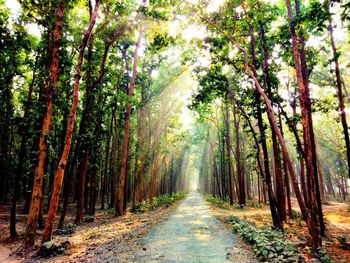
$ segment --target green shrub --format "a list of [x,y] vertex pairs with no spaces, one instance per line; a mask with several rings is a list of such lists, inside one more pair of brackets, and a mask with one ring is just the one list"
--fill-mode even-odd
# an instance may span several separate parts
[[147,199],[148,200],[144,200],[141,202],[136,202],[135,209],[136,212],[145,212],[151,209],[151,206],[149,200]]
[[163,206],[167,207],[176,201],[183,199],[186,195],[186,192],[176,192],[178,193],[170,194],[166,194],[158,196],[154,198],[154,203],[152,207],[148,199],[141,202],[137,202],[135,206],[135,211],[138,212],[144,212],[148,211],[153,208],[161,206]]
[[275,230],[269,229],[264,229],[258,228],[253,226],[247,222],[243,221],[236,217],[232,217],[228,219],[233,225],[233,231],[235,232],[247,242],[253,246],[253,251],[261,261],[266,262],[304,262],[305,260],[298,251],[298,249],[288,240],[284,237],[283,233]]
[[235,224],[240,222],[241,220],[240,218],[236,216],[231,215],[227,217],[226,217],[225,221],[228,223]]
[[174,194],[173,195],[175,201],[181,200],[185,198],[187,193],[186,191],[181,191],[179,192],[178,192]]
[[334,261],[330,259],[323,248],[318,248],[314,254],[315,257],[319,258],[322,263],[334,263]]
[[209,196],[207,199],[207,201],[214,205],[219,206],[217,207],[225,208],[227,203],[225,202],[227,201],[223,200],[220,198],[212,196]]
[[174,195],[165,194],[163,195],[161,195],[157,197],[155,197],[154,204],[155,207],[161,206],[165,206],[167,207],[172,204],[175,200],[173,196]]
[[71,222],[65,222],[63,225],[62,229],[58,229],[54,230],[54,234],[57,235],[69,235],[75,233],[77,228],[77,225]]
[[297,219],[301,220],[302,218],[302,214],[300,212],[293,209],[291,211],[291,218],[293,219]]
[[87,215],[86,217],[85,215],[85,222],[89,223],[90,222],[94,222],[95,218],[95,217],[91,215]]
[[247,202],[246,205],[247,206],[253,208],[262,208],[263,206],[263,204],[255,202],[251,200]]
[[106,209],[105,214],[110,215],[115,215],[115,208],[111,208],[107,210]]

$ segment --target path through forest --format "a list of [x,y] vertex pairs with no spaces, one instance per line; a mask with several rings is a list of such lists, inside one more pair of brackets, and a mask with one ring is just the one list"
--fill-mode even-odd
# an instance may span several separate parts
[[225,228],[224,224],[217,219],[210,211],[208,205],[200,194],[196,192],[191,192],[168,219],[168,220],[156,226],[150,231],[148,235],[141,240],[143,244],[143,250],[136,255],[136,262],[223,262],[227,261],[231,262],[237,257],[238,262],[253,262],[249,259],[246,259],[241,251],[239,242],[233,234]]

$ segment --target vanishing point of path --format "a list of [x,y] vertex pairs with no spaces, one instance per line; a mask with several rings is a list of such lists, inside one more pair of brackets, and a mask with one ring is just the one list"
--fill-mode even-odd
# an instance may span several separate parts
[[[148,235],[141,240],[143,250],[136,254],[136,262],[161,262],[168,263],[179,262],[183,263],[196,262],[242,262],[239,258],[235,259],[235,248],[239,250],[239,242],[233,234],[225,228],[224,224],[218,220],[215,216],[210,214],[209,207],[200,194],[196,192],[191,192],[186,198],[170,216],[168,220],[156,226],[150,231]],[[246,260],[245,258],[244,262],[256,262],[254,260]],[[238,256],[240,251],[236,251]]]

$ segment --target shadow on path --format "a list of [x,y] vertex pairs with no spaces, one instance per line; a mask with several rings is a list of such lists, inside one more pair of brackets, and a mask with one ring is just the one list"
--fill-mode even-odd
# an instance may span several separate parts
[[156,226],[146,237],[142,238],[143,251],[136,254],[136,262],[225,262],[232,247],[240,246],[236,238],[230,231],[226,230],[225,226],[214,216],[210,214],[209,207],[198,192],[191,192],[168,219],[168,220]]

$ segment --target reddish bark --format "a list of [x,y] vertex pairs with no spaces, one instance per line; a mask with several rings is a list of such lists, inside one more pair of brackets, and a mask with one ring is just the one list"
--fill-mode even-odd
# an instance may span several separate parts
[[[123,215],[125,210],[124,205],[124,189],[128,175],[126,174],[129,151],[130,126],[130,119],[131,115],[132,103],[128,102],[126,106],[126,112],[124,122],[124,130],[122,144],[122,152],[121,157],[120,172],[118,182],[117,192],[116,211],[117,216]],[[138,58],[138,51],[140,46],[141,38],[144,31],[140,30],[136,44],[134,55],[134,59],[132,75],[130,83],[128,87],[128,97],[131,99],[133,95],[137,74]]]
[[43,117],[42,128],[39,140],[39,155],[35,171],[33,188],[31,204],[27,223],[24,241],[24,247],[28,248],[33,246],[35,242],[35,236],[40,210],[40,206],[42,198],[42,188],[45,169],[45,163],[47,155],[47,148],[46,137],[50,130],[53,105],[53,97],[55,86],[58,80],[59,74],[59,49],[64,19],[64,15],[65,7],[62,1],[56,10],[56,15],[53,34],[53,41],[49,55],[51,59],[49,70],[49,75],[45,83],[44,90],[46,97],[46,109]]
[[79,48],[79,52],[78,61],[74,78],[73,96],[73,100],[69,117],[68,122],[66,133],[65,143],[62,155],[56,172],[53,192],[52,194],[49,211],[47,215],[44,232],[42,236],[42,243],[51,240],[54,224],[54,220],[57,213],[58,206],[62,183],[65,169],[68,158],[70,152],[72,137],[74,129],[75,120],[79,97],[79,89],[81,73],[83,63],[84,55],[84,51],[88,41],[91,35],[92,30],[96,22],[98,11],[101,1],[97,0],[94,9],[90,22],[88,29],[85,31],[82,42]]
[[319,210],[317,199],[317,189],[318,179],[314,136],[311,111],[311,103],[309,91],[308,84],[305,80],[305,73],[303,77],[303,69],[305,72],[305,67],[303,61],[300,60],[300,57],[297,37],[293,23],[293,14],[290,0],[286,0],[286,3],[288,11],[288,18],[292,42],[293,56],[295,64],[296,73],[299,90],[299,97],[301,112],[303,130],[304,144],[304,148],[306,159],[306,167],[308,183],[310,216],[307,222],[309,232],[312,238],[312,248],[315,250],[322,245],[320,225]]
[[[350,177],[350,143],[348,126],[346,116],[344,101],[344,97],[342,89],[342,79],[339,66],[339,58],[338,60],[339,55],[337,49],[334,39],[333,32],[333,24],[332,17],[330,14],[329,19],[329,26],[328,26],[330,37],[332,50],[333,54],[333,58],[335,70],[336,80],[337,91],[338,101],[338,105],[340,117],[343,129],[344,137],[346,148],[347,155],[348,173],[349,179]],[[328,8],[329,10],[330,1],[328,1]],[[345,85],[344,86],[344,90],[346,90]]]

